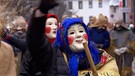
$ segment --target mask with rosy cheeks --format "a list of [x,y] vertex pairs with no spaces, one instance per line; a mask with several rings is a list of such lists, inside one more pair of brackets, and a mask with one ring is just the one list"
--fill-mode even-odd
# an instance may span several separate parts
[[88,42],[88,37],[83,26],[80,24],[73,24],[73,25],[69,27],[68,32],[68,40],[69,46],[73,53],[74,52],[82,52],[80,51],[84,50],[83,42],[84,44],[84,42]]
[[85,56],[86,58],[86,56],[83,45],[82,43],[87,42],[88,44],[88,46],[92,55],[93,61],[94,59],[94,64],[98,64],[100,60],[100,57],[97,50],[95,48],[94,49],[92,45],[90,45],[90,43],[91,39],[90,41],[89,31],[87,27],[84,23],[80,18],[67,18],[61,23],[61,27],[58,28],[57,32],[56,41],[54,43],[54,47],[57,47],[64,51],[68,57],[68,62],[69,68],[71,72],[70,73],[71,76],[78,76],[78,72],[79,60],[83,59]]
[[49,39],[53,39],[56,38],[56,33],[58,25],[58,22],[56,18],[51,18],[53,17],[49,18],[46,20],[46,24],[45,31],[46,29],[45,33],[46,35]]

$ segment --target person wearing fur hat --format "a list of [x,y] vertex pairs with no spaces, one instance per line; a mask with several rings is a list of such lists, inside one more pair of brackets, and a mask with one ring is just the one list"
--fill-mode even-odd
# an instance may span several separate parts
[[[120,19],[115,22],[115,26],[113,30],[110,32],[112,39],[113,42],[115,47],[114,52],[116,54],[115,59],[116,57],[117,62],[120,72],[121,76],[128,76],[128,73],[129,74],[131,74],[131,66],[133,58],[133,56],[130,52],[129,54],[130,49],[133,49],[133,47],[129,46],[131,45],[127,43],[131,42],[135,42],[135,37],[134,33],[130,30],[129,31],[128,26],[125,25],[122,19]],[[129,75],[129,76],[130,76],[132,75]]]
[[18,76],[16,75],[17,71],[16,73],[16,67],[14,55],[13,48],[8,44],[2,40],[2,37],[5,31],[4,32],[4,27],[2,21],[2,19],[0,19],[0,75],[3,76]]
[[[20,72],[19,76],[42,76],[41,73],[41,72],[37,66],[35,62],[32,58],[30,52],[28,50],[24,53],[21,63]],[[47,17],[45,25],[46,26],[45,29],[45,31],[46,29],[45,34],[51,44],[53,44],[54,40],[55,42],[56,37],[56,33],[59,21],[57,16],[54,14],[47,14],[46,19]]]
[[[119,76],[118,69],[114,58],[113,58],[108,54],[104,52],[103,53],[99,53],[99,50],[98,50],[94,47],[95,46],[90,44],[90,39],[89,32],[86,25],[84,23],[81,19],[77,18],[66,18],[61,24],[58,28],[57,32],[56,39],[53,45],[51,44],[46,36],[44,36],[44,30],[46,31],[48,30],[44,29],[45,25],[44,25],[47,18],[47,15],[48,11],[57,5],[54,0],[41,0],[41,5],[40,3],[39,9],[35,10],[35,11],[32,16],[30,24],[28,28],[27,35],[27,41],[28,49],[39,68],[40,69],[43,76],[85,76],[86,72],[90,74],[90,76],[92,75],[88,69],[91,67],[89,63],[85,52],[82,43],[87,42],[88,44],[88,46],[92,55],[93,61],[97,68],[101,70],[98,70],[99,75],[104,76],[110,74],[108,75],[112,75]],[[102,54],[103,56],[100,55]],[[101,66],[102,64],[102,68]]]
[[102,49],[107,49],[110,45],[110,36],[109,32],[105,29],[102,27],[106,26],[107,22],[108,24],[108,19],[104,16],[101,14],[100,14],[96,22],[90,26],[89,32],[90,32],[91,41],[93,41],[97,47],[97,48]]

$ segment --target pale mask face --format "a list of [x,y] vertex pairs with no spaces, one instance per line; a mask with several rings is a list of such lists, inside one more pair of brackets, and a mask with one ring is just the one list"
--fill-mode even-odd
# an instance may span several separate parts
[[83,44],[84,42],[88,42],[88,37],[84,28],[81,24],[75,24],[71,26],[70,26],[68,30],[68,38],[69,46],[73,53],[74,52],[82,52],[80,51],[84,50]]
[[46,35],[49,39],[53,39],[56,38],[56,34],[58,23],[56,19],[57,18],[48,18],[46,21],[46,29],[45,27],[46,31],[45,33]]

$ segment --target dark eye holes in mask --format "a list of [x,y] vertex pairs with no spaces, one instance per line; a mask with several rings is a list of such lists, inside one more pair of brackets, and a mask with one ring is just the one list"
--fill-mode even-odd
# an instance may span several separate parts
[[[81,33],[85,31],[81,30],[79,32]],[[70,35],[74,34],[74,32],[71,32]]]

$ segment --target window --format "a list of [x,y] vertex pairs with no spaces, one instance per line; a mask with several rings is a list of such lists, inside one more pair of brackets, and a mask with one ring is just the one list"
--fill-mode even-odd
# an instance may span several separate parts
[[116,7],[114,5],[113,10],[115,14],[116,12]]
[[102,8],[102,2],[99,2],[99,8]]
[[92,8],[93,4],[92,2],[94,1],[90,0],[89,3],[89,8]]
[[68,2],[68,9],[72,9],[72,2]]
[[79,1],[79,9],[82,9],[83,8],[83,4],[82,1]]

